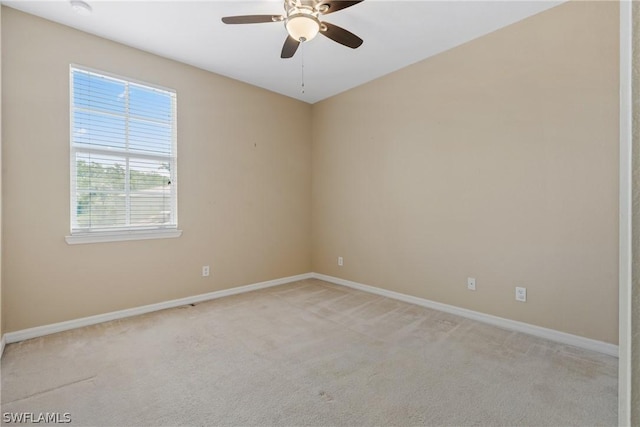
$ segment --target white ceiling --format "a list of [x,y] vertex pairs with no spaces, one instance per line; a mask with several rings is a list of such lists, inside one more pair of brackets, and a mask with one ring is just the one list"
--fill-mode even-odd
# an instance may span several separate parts
[[[67,0],[49,0],[43,1],[17,0],[1,2],[2,4],[112,40],[226,76],[310,103],[314,103],[464,43],[562,3],[562,1],[401,1],[369,0],[326,16],[324,20],[347,29],[364,39],[363,45],[355,50],[342,46],[320,35],[300,49],[292,59],[281,59],[280,54],[286,35],[284,25],[278,22],[242,25],[227,25],[220,22],[223,16],[284,13],[283,2],[279,0],[255,1],[140,1],[85,0],[94,8],[90,16],[82,16],[74,12]],[[301,92],[302,59],[304,55],[305,94]]]

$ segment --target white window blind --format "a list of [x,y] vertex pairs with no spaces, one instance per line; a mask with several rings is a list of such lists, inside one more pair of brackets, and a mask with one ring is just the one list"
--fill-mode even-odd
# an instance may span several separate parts
[[98,233],[147,231],[177,229],[176,134],[176,95],[174,91],[146,85],[72,66],[70,70],[71,88],[71,235]]

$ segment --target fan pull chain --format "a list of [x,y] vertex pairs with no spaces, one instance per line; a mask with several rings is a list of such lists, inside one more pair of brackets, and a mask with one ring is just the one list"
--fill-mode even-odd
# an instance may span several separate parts
[[302,62],[301,71],[301,93],[304,94],[305,92],[304,73],[304,48],[305,42],[303,39],[301,42],[301,58]]

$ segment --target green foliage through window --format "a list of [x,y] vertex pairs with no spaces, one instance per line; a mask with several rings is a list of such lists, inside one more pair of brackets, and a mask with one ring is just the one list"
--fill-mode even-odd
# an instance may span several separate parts
[[175,92],[71,67],[72,98],[72,196],[74,205],[72,209],[72,231],[97,231],[113,229],[129,229],[163,227],[176,228],[175,147]]

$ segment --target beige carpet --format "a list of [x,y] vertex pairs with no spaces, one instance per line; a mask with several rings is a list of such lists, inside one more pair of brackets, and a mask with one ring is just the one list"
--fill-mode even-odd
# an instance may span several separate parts
[[439,312],[315,280],[301,282],[52,335],[7,346],[1,364],[2,412],[70,412],[73,425],[144,426],[169,425],[320,425],[325,426],[456,425],[614,426],[617,422],[617,359],[509,331]]

